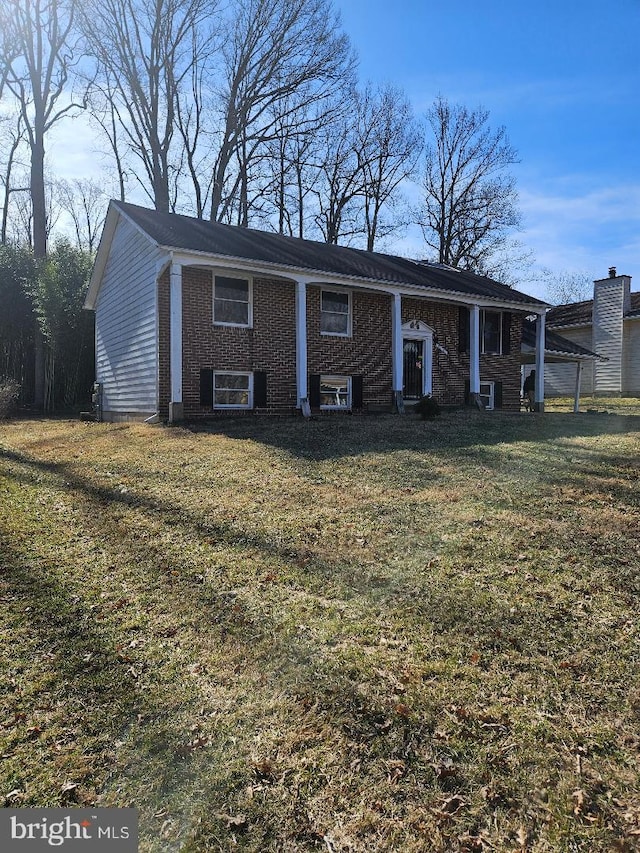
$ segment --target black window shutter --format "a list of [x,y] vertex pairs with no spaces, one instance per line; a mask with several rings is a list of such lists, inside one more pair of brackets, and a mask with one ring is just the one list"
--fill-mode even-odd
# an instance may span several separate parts
[[320,408],[320,375],[309,375],[309,403],[311,408]]
[[465,405],[468,405],[470,401],[470,380],[465,380],[464,393],[464,401]]
[[511,318],[511,312],[502,312],[502,353],[506,355],[510,353],[511,349],[510,342]]
[[459,306],[459,320],[458,327],[459,335],[458,348],[459,352],[464,353],[468,352],[470,348],[470,316],[469,309],[465,306]]
[[213,408],[213,369],[200,369],[200,404],[202,407]]
[[351,389],[352,399],[352,408],[357,409],[363,409],[363,375],[353,375],[351,383],[352,387]]
[[494,408],[498,409],[503,407],[503,383],[500,381],[494,381]]
[[254,408],[267,408],[267,373],[263,371],[256,371],[253,375],[253,402]]

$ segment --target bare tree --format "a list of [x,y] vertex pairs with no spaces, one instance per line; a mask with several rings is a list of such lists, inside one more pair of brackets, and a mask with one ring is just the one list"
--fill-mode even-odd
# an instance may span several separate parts
[[361,149],[361,158],[363,173],[363,202],[368,251],[373,251],[377,238],[387,236],[403,223],[396,216],[394,222],[384,221],[383,216],[385,208],[393,205],[402,184],[413,173],[422,150],[422,142],[409,102],[404,94],[395,86],[388,85],[375,92],[368,86],[359,97],[358,145]]
[[14,96],[20,109],[31,155],[30,189],[32,210],[33,247],[36,257],[41,258],[47,254],[47,208],[44,173],[46,136],[53,126],[77,106],[66,98],[69,76],[75,60],[75,0],[4,0],[5,51],[10,50],[10,56],[5,53],[2,72],[4,83]]
[[566,270],[554,271],[546,267],[541,270],[541,278],[545,285],[547,298],[550,303],[556,305],[584,301],[592,298],[594,277],[587,272]]
[[307,104],[303,94],[298,103],[304,104],[297,109],[291,108],[295,96],[280,103],[275,106],[274,136],[267,144],[264,194],[275,212],[276,230],[281,233],[303,238],[305,233],[307,200],[318,177],[316,150],[320,129],[332,120],[332,109],[329,103]]
[[318,166],[319,178],[313,189],[317,210],[314,221],[326,243],[350,242],[364,232],[361,203],[364,192],[364,181],[363,158],[365,151],[359,143],[358,132],[358,121],[353,119],[358,109],[357,95],[353,91],[351,102],[343,101],[347,108],[337,120],[324,127],[319,137],[319,159]]
[[115,136],[118,129],[126,140],[128,148],[143,165],[143,175],[133,173],[158,210],[172,210],[171,189],[175,172],[180,170],[182,154],[172,146],[176,129],[178,103],[183,87],[189,85],[194,61],[204,59],[211,47],[210,23],[215,19],[216,5],[206,0],[104,0],[87,7],[83,27],[88,36],[91,50],[98,60],[101,71],[99,78],[104,92],[114,106],[101,126],[110,134],[112,151],[118,156],[123,156]]
[[89,119],[99,127],[108,145],[108,158],[112,160],[116,170],[118,195],[121,202],[126,200],[126,188],[129,176],[126,164],[126,147],[121,138],[122,130],[125,120],[120,110],[118,100],[118,94],[110,73],[108,69],[101,69],[101,74],[88,81],[87,104]]
[[501,127],[494,131],[488,126],[489,113],[483,107],[472,111],[463,106],[451,106],[444,98],[439,98],[427,113],[431,137],[427,146],[423,179],[424,203],[417,216],[427,245],[434,250],[440,263],[486,273],[491,265],[491,259],[507,246],[509,233],[518,227],[520,222],[515,181],[508,171],[509,167],[517,162],[517,153],[507,140],[505,129]]
[[[7,244],[9,217],[12,199],[15,193],[29,193],[29,184],[28,175],[24,174],[25,164],[19,157],[19,151],[25,140],[25,132],[22,114],[19,110],[16,116],[4,116],[0,127],[0,150],[6,151],[6,158],[2,164],[2,173],[0,177],[0,182],[2,186],[2,210],[0,218],[0,244]],[[16,182],[16,168],[21,179]]]
[[[265,156],[262,148],[277,136],[278,125],[287,118],[287,109],[278,108],[295,94],[304,93],[304,97],[292,100],[290,109],[298,114],[310,105],[326,98],[328,92],[352,70],[352,57],[347,39],[339,30],[339,22],[333,11],[329,0],[237,0],[230,23],[230,35],[223,49],[224,81],[220,101],[222,124],[220,143],[213,171],[210,217],[214,220],[225,220],[234,204],[246,205],[249,169],[253,158]],[[247,222],[246,211],[241,211],[240,222]]]
[[56,182],[54,189],[61,212],[67,215],[71,221],[74,230],[76,246],[80,250],[93,253],[96,247],[100,231],[105,218],[108,199],[101,185],[90,179],[75,179],[72,181],[60,180]]

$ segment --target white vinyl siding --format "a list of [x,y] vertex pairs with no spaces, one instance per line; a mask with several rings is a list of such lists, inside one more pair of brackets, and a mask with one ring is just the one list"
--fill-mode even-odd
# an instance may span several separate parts
[[624,349],[623,362],[623,394],[635,397],[640,397],[640,319],[630,319],[625,321],[624,326],[623,345]]
[[161,252],[126,220],[120,219],[115,232],[96,307],[96,380],[102,384],[102,408],[105,413],[144,415],[156,413],[158,406],[158,386],[157,273]]
[[[569,362],[545,362],[545,396],[549,397],[560,396],[573,396],[575,392],[576,376],[576,364],[574,360]],[[592,334],[591,327],[567,330],[558,328],[558,333],[570,341],[590,350],[592,349]],[[593,390],[593,361],[584,361],[581,382],[581,394],[591,394]]]
[[622,391],[622,356],[624,289],[620,277],[596,282],[594,288],[593,325],[593,337],[591,349],[608,360],[596,362],[594,378],[596,394],[610,394],[619,395]]

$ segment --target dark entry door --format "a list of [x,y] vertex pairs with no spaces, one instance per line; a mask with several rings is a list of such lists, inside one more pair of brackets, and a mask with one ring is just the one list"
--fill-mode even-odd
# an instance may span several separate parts
[[403,344],[403,395],[405,399],[419,399],[423,393],[423,340],[416,340],[404,339]]

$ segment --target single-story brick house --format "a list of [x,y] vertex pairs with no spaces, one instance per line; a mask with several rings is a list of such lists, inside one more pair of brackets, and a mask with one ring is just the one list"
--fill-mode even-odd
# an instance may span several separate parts
[[[594,299],[556,306],[548,311],[546,325],[547,329],[580,346],[596,352],[600,358],[584,362],[581,381],[584,393],[605,396],[640,396],[640,292],[631,292],[631,276],[618,274],[615,268],[611,266],[608,277],[594,281]],[[566,364],[547,362],[545,369],[546,396],[564,396],[570,393],[574,384],[576,368]]]
[[104,420],[144,419],[191,420],[226,412],[363,411],[402,410],[405,402],[431,393],[442,405],[478,401],[491,408],[519,409],[523,318],[536,316],[535,359],[538,369],[537,407],[543,409],[546,303],[485,277],[439,265],[200,220],[113,201],[110,205],[84,307],[95,311],[97,378]]

